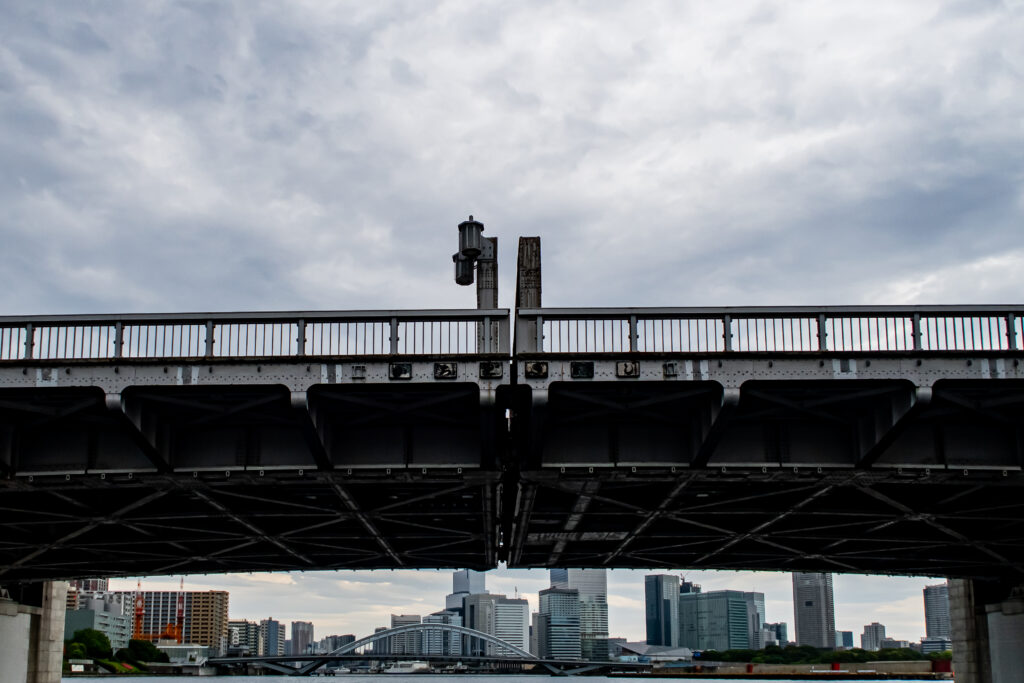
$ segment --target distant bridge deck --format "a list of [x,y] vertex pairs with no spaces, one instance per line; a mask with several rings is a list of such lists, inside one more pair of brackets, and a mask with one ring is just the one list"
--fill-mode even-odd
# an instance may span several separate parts
[[1021,306],[907,307],[588,309],[327,312],[1,317],[0,338],[0,583],[65,577],[330,568],[549,566],[669,567],[806,570],[1019,578],[1024,571],[1024,356]]

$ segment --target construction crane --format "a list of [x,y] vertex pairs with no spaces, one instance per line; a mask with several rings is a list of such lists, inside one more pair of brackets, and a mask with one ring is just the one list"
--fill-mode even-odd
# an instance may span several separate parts
[[145,601],[141,586],[141,579],[137,585],[134,604],[134,638],[154,642],[165,640],[173,641],[179,644],[183,644],[184,620],[184,598],[183,577],[181,577],[176,602],[175,620],[165,625],[164,629],[158,633],[144,633],[143,628],[145,609]]

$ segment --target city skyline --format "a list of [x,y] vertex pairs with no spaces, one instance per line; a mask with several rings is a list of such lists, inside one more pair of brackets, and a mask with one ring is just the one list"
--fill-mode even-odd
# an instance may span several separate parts
[[[353,572],[262,573],[185,577],[185,590],[227,590],[231,593],[230,618],[254,621],[271,618],[279,622],[305,621],[314,623],[316,638],[351,633],[360,638],[389,623],[391,614],[419,614],[423,616],[445,609],[445,596],[452,591],[452,570],[380,570]],[[788,622],[790,638],[795,640],[791,575],[787,572],[747,572],[660,570],[619,570],[608,570],[609,636],[645,641],[644,576],[654,574],[672,574],[703,585],[704,591],[723,590],[755,591],[765,593],[766,622]],[[925,586],[936,584],[936,578],[847,575],[834,574],[836,629],[862,633],[864,625],[875,622],[885,623],[888,636],[915,642],[925,635],[925,620],[921,594]],[[486,573],[487,592],[509,596],[527,599],[531,613],[538,611],[538,591],[550,587],[549,570],[498,569]],[[143,590],[177,590],[179,578],[175,577],[143,577]],[[134,590],[137,578],[111,579],[111,590]]]

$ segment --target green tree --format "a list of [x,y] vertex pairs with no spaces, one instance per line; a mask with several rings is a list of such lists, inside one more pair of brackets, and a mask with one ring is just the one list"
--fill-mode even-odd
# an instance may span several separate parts
[[72,642],[82,644],[85,648],[88,656],[92,658],[106,659],[112,656],[112,648],[108,637],[103,633],[95,629],[88,628],[75,631]]
[[87,657],[87,652],[85,647],[82,643],[76,642],[71,642],[67,645],[66,652],[66,657],[69,659],[83,659]]
[[129,649],[133,654],[136,662],[169,662],[169,658],[167,654],[161,651],[150,641],[133,639],[129,641]]

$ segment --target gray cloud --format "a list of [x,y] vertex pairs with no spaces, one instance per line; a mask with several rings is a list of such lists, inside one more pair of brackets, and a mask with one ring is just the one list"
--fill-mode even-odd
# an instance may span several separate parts
[[[654,4],[641,12],[610,3],[582,10],[570,4],[431,8],[414,3],[383,9],[166,2],[69,8],[24,3],[7,6],[0,52],[0,147],[5,152],[0,228],[9,249],[47,256],[2,265],[4,278],[23,284],[0,297],[3,312],[198,308],[458,306],[473,300],[448,280],[455,224],[472,211],[502,238],[504,303],[510,302],[515,235],[543,235],[547,301],[564,305],[855,303],[909,289],[883,286],[964,262],[997,257],[1017,233],[1021,215],[1020,81],[1024,59],[1018,40],[1022,11],[996,3],[835,12],[760,2],[715,9]],[[982,302],[1002,293],[964,283],[957,300]],[[85,268],[108,275],[108,286],[80,281]]]

